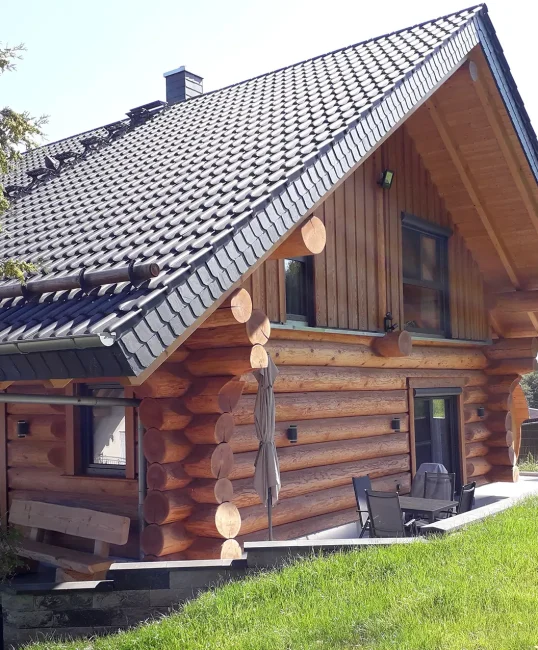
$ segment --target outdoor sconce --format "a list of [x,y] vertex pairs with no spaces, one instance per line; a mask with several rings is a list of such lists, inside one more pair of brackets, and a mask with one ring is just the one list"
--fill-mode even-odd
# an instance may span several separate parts
[[391,422],[391,427],[395,432],[399,432],[400,430],[401,423],[400,418],[393,418]]
[[25,436],[29,434],[29,425],[28,421],[24,420],[18,420],[17,423],[17,436],[18,438],[22,438],[27,437]]
[[288,429],[287,430],[287,437],[290,443],[297,443],[298,437],[298,430],[297,425],[290,425]]
[[398,327],[398,323],[393,323],[393,317],[391,312],[387,312],[384,318],[384,329],[385,333],[392,332]]
[[394,176],[394,171],[387,169],[382,172],[379,182],[379,184],[382,189],[389,190],[391,189],[392,184]]
[[482,417],[481,418],[485,416],[485,408],[483,407],[478,407],[477,409],[477,413],[478,417]]

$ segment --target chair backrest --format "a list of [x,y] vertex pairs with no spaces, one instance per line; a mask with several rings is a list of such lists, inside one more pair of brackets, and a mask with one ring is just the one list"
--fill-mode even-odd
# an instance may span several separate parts
[[443,500],[454,500],[455,477],[455,473],[444,474],[446,473],[434,473],[426,472],[424,479],[424,498]]
[[[372,489],[371,480],[367,474],[366,476],[356,477],[352,478],[352,481],[356,499],[357,509],[362,512],[366,513],[368,509],[367,501],[365,491]],[[361,522],[363,518],[361,513]]]
[[371,533],[373,537],[401,537],[405,536],[405,531],[403,521],[403,516],[400,505],[398,493],[393,493],[381,492],[366,490],[366,495],[370,519]]
[[476,481],[471,483],[463,486],[461,492],[459,500],[458,508],[457,512],[459,514],[467,512],[471,510],[473,505],[476,485]]
[[9,519],[10,523],[48,531],[53,531],[93,540],[119,545],[124,545],[128,541],[130,519],[127,517],[100,512],[87,509],[40,502],[18,500],[14,500],[9,511]]

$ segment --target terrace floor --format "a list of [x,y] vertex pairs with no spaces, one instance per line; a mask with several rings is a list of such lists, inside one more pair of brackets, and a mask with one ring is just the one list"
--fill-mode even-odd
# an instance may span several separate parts
[[[504,499],[514,497],[534,494],[538,494],[538,473],[530,474],[520,476],[518,483],[512,483],[498,482],[485,485],[477,488],[475,495],[475,509],[498,502]],[[302,538],[306,540],[353,539],[358,537],[357,524],[354,522],[348,524],[309,535]]]

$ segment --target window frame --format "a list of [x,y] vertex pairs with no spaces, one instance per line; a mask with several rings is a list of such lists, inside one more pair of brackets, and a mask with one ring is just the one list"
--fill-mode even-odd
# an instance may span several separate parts
[[[409,327],[404,324],[403,329],[413,333],[424,334],[441,338],[451,338],[450,305],[449,270],[448,257],[448,242],[453,233],[451,229],[427,221],[410,213],[402,212],[401,218],[402,238],[404,228],[429,237],[435,239],[440,279],[439,281],[420,280],[413,278],[404,277],[402,265],[402,300],[405,285],[428,289],[439,292],[441,297],[440,302],[440,319],[441,329]],[[403,302],[403,310],[402,320],[405,324],[405,302]],[[419,247],[419,257],[422,252],[422,247]],[[421,256],[418,264],[421,266]],[[405,253],[402,247],[402,255]]]
[[[296,256],[283,259],[284,273],[285,312],[286,316],[286,322],[296,323],[300,323],[308,327],[315,325],[314,290],[314,271],[313,260],[311,256]],[[288,312],[288,307],[286,277],[286,260],[301,262],[305,264],[305,288],[304,286],[305,295],[306,315],[295,314]]]
[[[80,406],[79,418],[81,451],[80,458],[81,471],[83,475],[92,476],[111,477],[126,478],[127,468],[127,428],[128,424],[127,407],[125,407],[126,436],[125,440],[126,446],[126,462],[121,465],[108,465],[93,462],[93,406]],[[79,385],[79,394],[88,396],[92,394],[94,390],[107,389],[125,390],[121,384],[102,382],[104,383],[84,384]]]

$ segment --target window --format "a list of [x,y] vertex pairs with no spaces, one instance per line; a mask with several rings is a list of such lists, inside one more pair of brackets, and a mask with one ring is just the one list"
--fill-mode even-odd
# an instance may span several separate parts
[[449,336],[448,291],[448,238],[451,234],[450,230],[425,221],[405,213],[402,220],[403,286],[404,321],[406,330],[441,336]]
[[284,260],[285,278],[286,310],[287,320],[303,322],[307,324],[312,324],[313,319],[312,290],[312,262],[310,257],[298,257]]
[[[91,407],[85,406],[81,408],[82,465],[85,472],[91,474],[114,475],[123,476],[125,472],[126,458],[126,440],[125,435],[126,427],[125,406],[109,406],[99,405]],[[124,398],[124,391],[122,386],[112,385],[95,385],[81,387],[81,392],[85,395],[103,398]]]

